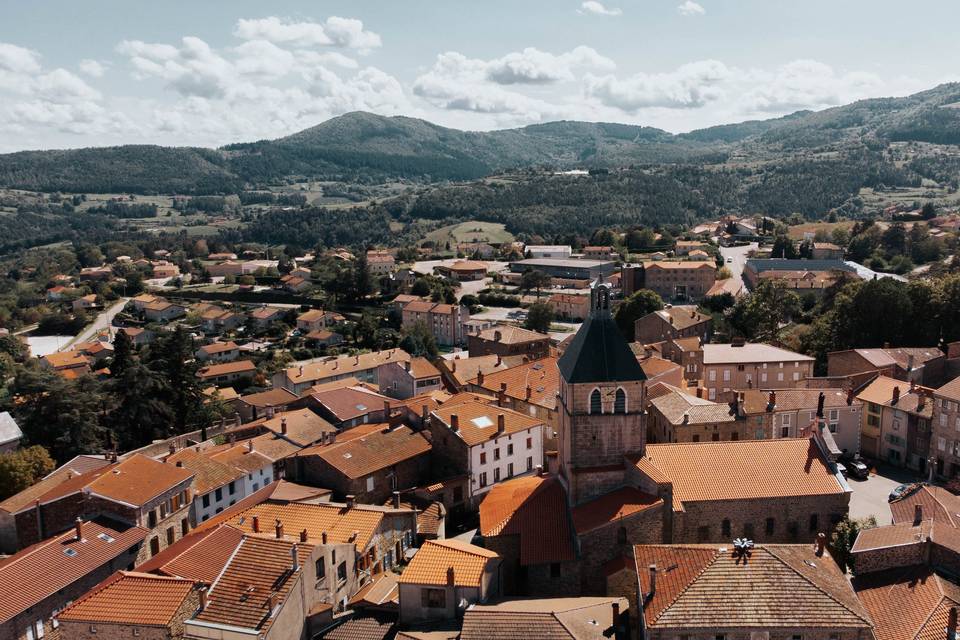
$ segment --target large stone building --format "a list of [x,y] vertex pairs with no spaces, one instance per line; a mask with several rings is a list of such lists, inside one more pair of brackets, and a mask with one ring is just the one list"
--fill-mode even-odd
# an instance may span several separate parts
[[517,356],[527,356],[531,359],[537,359],[545,357],[549,354],[549,336],[515,326],[503,324],[499,324],[468,337],[469,353],[470,357],[489,355],[498,355],[502,357]]
[[925,473],[931,452],[931,425],[934,409],[933,390],[883,376],[879,376],[857,393],[857,399],[864,403],[861,430],[861,452],[867,457],[884,460],[896,466],[906,466]]
[[729,344],[704,344],[700,351],[700,364],[701,384],[707,391],[708,400],[718,399],[725,392],[755,388],[791,388],[800,386],[801,381],[813,375],[814,358],[763,343],[734,342]]
[[881,375],[921,385],[932,386],[941,384],[945,373],[946,355],[937,347],[896,348],[885,347],[872,349],[853,349],[828,353],[828,377],[854,377],[866,375]]
[[690,337],[699,337],[702,342],[708,342],[712,331],[712,316],[698,312],[696,307],[687,305],[668,305],[663,309],[650,313],[635,321],[634,341],[645,344]]
[[658,294],[666,301],[696,301],[705,296],[716,280],[716,266],[710,261],[648,261],[637,267],[626,267],[623,271],[623,295],[627,296],[640,289],[645,288],[652,290]]

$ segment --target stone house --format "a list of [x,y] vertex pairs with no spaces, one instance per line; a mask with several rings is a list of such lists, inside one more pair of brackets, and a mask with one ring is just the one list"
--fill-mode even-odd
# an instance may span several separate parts
[[718,399],[719,394],[734,390],[745,390],[753,388],[792,388],[800,386],[801,381],[813,375],[814,358],[762,343],[733,342],[729,344],[703,344],[700,350],[701,384],[707,391],[709,400]]
[[469,320],[469,312],[466,307],[456,304],[435,303],[427,301],[413,301],[404,306],[402,312],[402,328],[407,329],[419,323],[423,324],[430,330],[439,346],[458,346],[466,344],[466,337],[463,324]]
[[[640,271],[643,285],[634,288],[645,288],[653,290],[666,301],[678,300],[683,301],[687,300],[694,301],[701,299],[710,289],[716,279],[716,268],[714,264],[708,261],[651,261],[642,263]],[[628,295],[626,289],[623,295]]]
[[944,381],[947,356],[936,347],[900,348],[885,347],[874,349],[854,349],[828,353],[828,377],[852,376],[857,374],[872,373],[919,385],[930,386],[941,385]]
[[646,344],[682,338],[698,337],[704,343],[708,342],[712,333],[712,317],[701,313],[693,306],[668,305],[663,309],[647,314],[635,322],[634,340],[642,344]]
[[441,390],[442,386],[441,374],[439,370],[425,358],[418,357],[403,363],[396,362],[383,366],[379,372],[379,382],[381,391],[391,397],[403,400]]
[[509,356],[527,356],[531,359],[540,359],[549,355],[549,336],[514,326],[500,324],[475,334],[471,334],[468,339],[468,348],[470,357],[489,355],[499,355],[505,358]]
[[718,403],[688,394],[678,388],[660,385],[655,389],[651,388],[647,393],[650,399],[647,420],[647,442],[652,443],[662,443],[724,441],[747,439],[753,439],[755,434],[747,432],[747,425],[738,415],[735,407],[722,403]]
[[468,383],[467,389],[474,392],[495,395],[499,405],[540,420],[546,427],[544,435],[548,443],[553,442],[555,438],[554,432],[559,428],[559,414],[557,408],[557,397],[560,381],[560,373],[555,356],[530,361],[486,374],[482,370],[478,371],[477,376]]
[[[931,439],[934,405],[933,390],[883,376],[878,376],[855,395],[864,404],[861,427],[861,451],[864,456],[883,460],[895,466],[908,467],[925,473],[931,452]],[[941,456],[940,443],[937,439],[936,455]]]
[[567,319],[578,320],[582,321],[586,318],[589,312],[589,296],[579,294],[559,293],[555,293],[550,296],[548,303],[552,306],[557,317]]
[[933,391],[933,410],[932,423],[933,427],[932,442],[937,443],[932,453],[936,456],[936,473],[942,477],[953,478],[960,473],[960,376]]
[[823,389],[785,389],[768,391],[757,389],[740,392],[740,411],[746,423],[747,430],[763,438],[787,438],[798,437],[802,428],[815,419],[820,395],[824,396],[824,419],[838,446],[848,453],[859,453],[863,404],[851,390],[828,388]]

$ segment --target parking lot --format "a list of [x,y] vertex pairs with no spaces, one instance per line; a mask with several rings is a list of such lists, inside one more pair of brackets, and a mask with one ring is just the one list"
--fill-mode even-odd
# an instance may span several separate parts
[[847,479],[852,491],[849,509],[851,519],[874,516],[879,525],[890,524],[892,518],[888,502],[888,496],[895,487],[901,484],[922,480],[913,471],[881,465],[877,470],[877,474],[871,474],[867,480],[861,481],[851,478]]

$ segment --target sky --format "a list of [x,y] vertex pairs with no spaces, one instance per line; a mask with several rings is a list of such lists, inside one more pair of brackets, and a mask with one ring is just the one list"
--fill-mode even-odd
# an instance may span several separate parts
[[565,119],[639,124],[681,132],[718,124],[775,117],[803,109],[821,109],[869,97],[904,95],[960,79],[960,43],[954,28],[960,21],[960,3],[955,0],[526,0],[381,0],[270,2],[203,0],[154,2],[50,0],[30,2],[0,1],[0,151],[138,144],[213,146],[285,136],[350,111],[412,116],[459,129],[490,130]]

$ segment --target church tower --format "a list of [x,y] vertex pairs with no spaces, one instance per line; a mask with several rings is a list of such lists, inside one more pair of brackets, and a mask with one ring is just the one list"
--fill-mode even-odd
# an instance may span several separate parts
[[646,438],[643,415],[645,375],[631,349],[619,330],[612,316],[610,306],[610,285],[599,279],[591,286],[590,314],[558,362],[561,376],[559,396],[559,472],[566,480],[573,503],[579,504],[623,485],[626,455],[644,455]]

